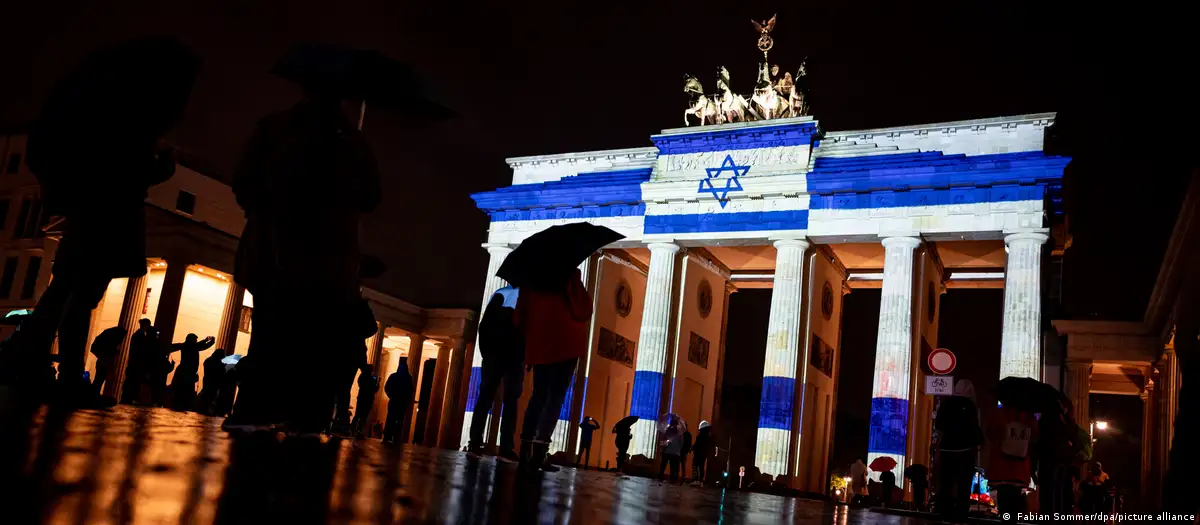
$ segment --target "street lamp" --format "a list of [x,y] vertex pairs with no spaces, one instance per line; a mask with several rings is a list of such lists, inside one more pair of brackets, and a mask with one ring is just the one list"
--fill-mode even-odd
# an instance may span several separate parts
[[1096,430],[1103,431],[1107,430],[1108,426],[1108,422],[1101,420],[1094,420],[1090,422],[1089,433],[1089,437],[1094,444],[1096,440],[1094,436]]

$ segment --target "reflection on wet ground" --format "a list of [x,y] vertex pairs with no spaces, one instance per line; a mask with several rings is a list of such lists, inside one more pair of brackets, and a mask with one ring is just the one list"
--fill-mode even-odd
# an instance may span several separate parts
[[521,478],[514,467],[496,464],[492,459],[472,460],[460,453],[416,447],[391,448],[373,440],[284,440],[266,436],[233,440],[220,429],[220,419],[162,409],[119,407],[110,410],[58,413],[44,409],[18,417],[6,412],[0,428],[0,497],[4,500],[0,523],[130,524],[287,523],[383,524],[387,523],[602,524],[680,523],[691,524],[818,523],[917,523],[913,519],[843,509],[818,502],[773,496],[668,485],[641,478],[625,478],[607,473],[566,470],[553,474]]

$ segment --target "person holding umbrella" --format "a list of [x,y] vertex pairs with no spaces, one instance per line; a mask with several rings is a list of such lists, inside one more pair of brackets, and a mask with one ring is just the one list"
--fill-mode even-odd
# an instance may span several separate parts
[[100,333],[94,340],[91,347],[91,353],[96,356],[96,375],[92,382],[97,396],[102,395],[104,384],[111,379],[115,368],[120,346],[128,332],[124,327],[116,326],[107,329]]
[[150,187],[171,178],[176,167],[173,153],[159,141],[182,118],[199,66],[198,58],[173,38],[149,38],[130,42],[92,55],[75,72],[53,88],[29,137],[26,162],[38,179],[49,215],[65,216],[64,234],[56,252],[51,283],[41,296],[31,316],[0,351],[0,382],[23,385],[36,392],[47,387],[39,381],[57,335],[60,385],[56,399],[70,406],[109,406],[82,380],[90,315],[113,279],[146,275],[144,200]]
[[612,430],[612,434],[616,434],[615,443],[617,450],[617,455],[616,460],[617,466],[617,470],[623,472],[624,463],[628,458],[628,448],[631,442],[632,436],[632,425],[640,419],[638,416],[628,416],[619,421]]
[[524,360],[525,340],[513,321],[519,296],[519,289],[511,286],[505,286],[498,290],[489,301],[479,326],[479,342],[482,361],[480,386],[471,421],[468,449],[468,455],[479,456],[484,446],[483,433],[497,389],[503,385],[503,402],[497,460],[506,463],[513,463],[519,460],[513,449],[517,412],[523,388],[525,369]]
[[549,228],[528,238],[506,258],[496,275],[521,290],[513,322],[525,341],[525,362],[533,367],[534,387],[523,420],[520,462],[523,470],[558,471],[545,461],[553,431],[569,385],[579,360],[587,355],[590,322],[592,314],[592,301],[582,281],[578,266],[598,249],[624,237],[610,229],[586,223],[573,223]]

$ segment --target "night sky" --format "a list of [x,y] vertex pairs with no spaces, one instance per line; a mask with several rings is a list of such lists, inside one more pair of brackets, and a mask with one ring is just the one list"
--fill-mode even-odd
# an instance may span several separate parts
[[[1095,2],[543,2],[360,2],[140,0],[127,2],[18,2],[6,7],[0,37],[0,128],[15,129],[33,119],[47,89],[93,48],[152,33],[176,35],[206,60],[185,119],[170,140],[228,173],[258,117],[294,104],[299,92],[265,72],[295,42],[318,41],[377,49],[420,68],[439,97],[463,116],[434,126],[413,127],[386,113],[368,111],[365,129],[379,158],[385,181],[385,204],[367,221],[366,250],[384,258],[391,270],[371,285],[420,305],[478,308],[486,264],[486,220],[467,195],[507,185],[511,176],[505,157],[648,146],[651,133],[680,125],[685,104],[682,76],[693,73],[711,91],[718,66],[729,67],[736,92],[751,90],[758,56],[750,20],[779,15],[772,60],[791,73],[807,55],[814,115],[825,130],[838,130],[1059,111],[1060,145],[1076,157],[1066,174],[1073,245],[1066,257],[1065,316],[1141,319],[1179,203],[1181,182],[1190,164],[1196,111],[1190,19],[1143,3],[1114,7]],[[989,363],[999,347],[1000,295],[996,292],[951,291],[944,300],[941,337]],[[844,351],[866,359],[873,355],[879,293],[862,290],[847,297]],[[735,329],[765,334],[764,291],[734,296],[729,345],[764,348],[754,340],[734,338]],[[869,366],[843,371],[840,439],[865,439],[865,430],[850,432],[861,413],[854,395],[869,395]],[[757,387],[752,362],[742,382],[732,377],[725,392]],[[749,327],[734,328],[743,310]]]
[[[1194,104],[1188,102],[1187,34],[1169,26],[1186,20],[1160,11],[1117,10],[1090,3],[1091,11],[1074,10],[1057,2],[754,2],[557,2],[328,2],[152,1],[119,2],[18,2],[6,7],[0,38],[0,126],[12,129],[33,119],[47,89],[93,48],[148,34],[175,34],[206,60],[185,120],[170,139],[228,172],[258,117],[293,104],[299,94],[292,86],[265,73],[277,57],[294,42],[323,41],[377,49],[418,66],[444,101],[463,113],[461,119],[418,129],[380,112],[368,113],[366,127],[385,174],[385,204],[368,220],[366,247],[389,262],[390,271],[373,285],[420,305],[478,307],[486,262],[486,221],[467,195],[507,184],[511,176],[504,157],[650,145],[648,135],[680,124],[683,107],[682,76],[693,73],[711,90],[718,65],[730,68],[735,90],[750,90],[758,57],[750,19],[779,15],[772,60],[792,72],[807,55],[816,118],[829,130],[908,124],[1057,110],[1075,137],[1103,157],[1077,177],[1089,207],[1073,219],[1078,257],[1114,257],[1112,241],[1130,248],[1119,264],[1089,269],[1095,278],[1115,282],[1106,299],[1084,301],[1085,309],[1137,316],[1158,263],[1165,234],[1146,230],[1167,231],[1179,192],[1158,190],[1172,155],[1187,150]],[[1115,224],[1131,204],[1155,216],[1132,227]],[[1132,264],[1132,279],[1116,272]]]

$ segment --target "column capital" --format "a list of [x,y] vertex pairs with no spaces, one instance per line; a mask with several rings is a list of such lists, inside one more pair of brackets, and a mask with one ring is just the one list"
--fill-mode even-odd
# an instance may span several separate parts
[[1004,238],[1006,246],[1015,243],[1020,243],[1043,244],[1049,240],[1049,236],[1045,233],[1037,232],[1013,232],[1011,233],[1006,233]]
[[489,253],[494,254],[500,253],[503,254],[507,254],[512,252],[514,248],[512,245],[505,243],[483,243],[481,246],[486,249]]
[[888,237],[884,237],[881,241],[882,245],[886,248],[894,246],[899,247],[914,249],[921,244],[921,240],[919,237],[911,236],[892,236]]
[[811,244],[805,239],[775,239],[772,244],[777,249],[788,247],[798,247],[805,251]]
[[647,247],[652,253],[655,252],[669,253],[673,254],[679,252],[681,248],[679,245],[673,242],[655,242],[647,245]]

